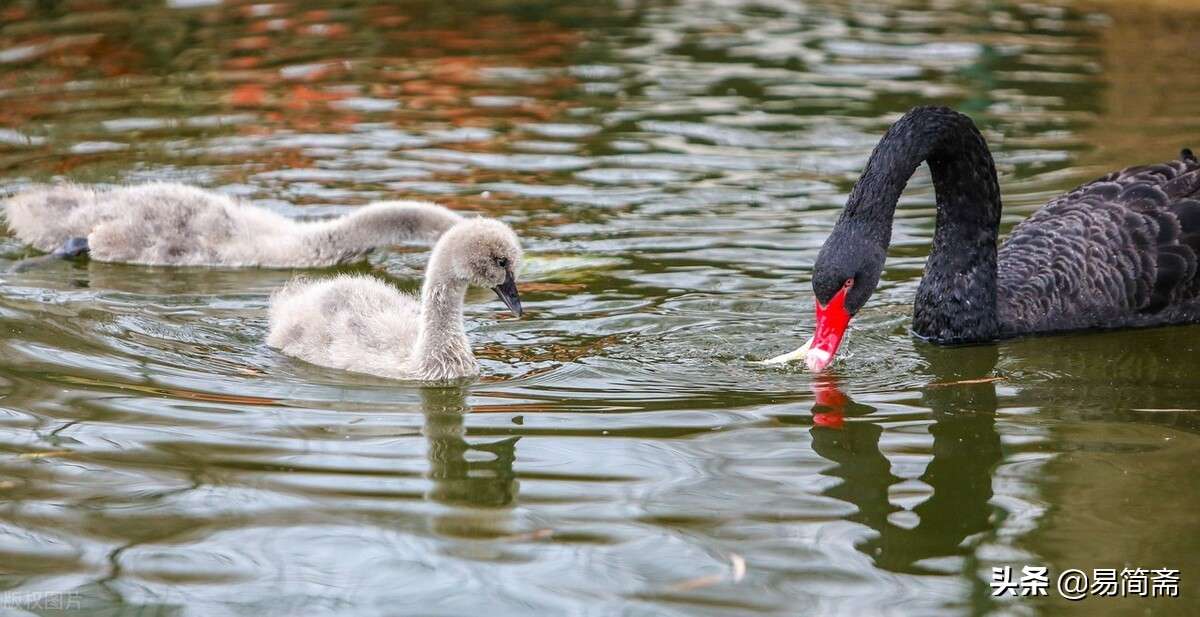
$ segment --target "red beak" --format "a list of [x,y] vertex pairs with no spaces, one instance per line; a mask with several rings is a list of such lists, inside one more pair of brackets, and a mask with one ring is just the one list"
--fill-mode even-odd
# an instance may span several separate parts
[[849,286],[843,286],[833,297],[827,305],[822,305],[819,301],[815,302],[816,330],[812,340],[806,362],[807,366],[814,371],[821,371],[830,364],[840,345],[847,329],[851,316],[845,307],[846,296]]

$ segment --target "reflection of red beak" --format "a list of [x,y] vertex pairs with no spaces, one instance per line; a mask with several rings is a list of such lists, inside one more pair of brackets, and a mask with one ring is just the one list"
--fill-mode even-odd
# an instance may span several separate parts
[[815,403],[812,413],[814,425],[834,429],[842,429],[844,425],[844,412],[851,400],[838,387],[836,381],[827,377],[816,377],[812,386],[815,397]]
[[816,328],[806,360],[809,369],[815,371],[821,371],[831,363],[840,345],[851,318],[845,307],[846,296],[849,286],[843,286],[833,297],[827,305],[822,305],[819,301],[815,302]]

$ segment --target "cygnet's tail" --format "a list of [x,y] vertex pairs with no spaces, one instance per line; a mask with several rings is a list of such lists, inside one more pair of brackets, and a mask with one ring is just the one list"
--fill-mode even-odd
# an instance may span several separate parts
[[87,216],[80,216],[82,210],[95,204],[98,195],[94,189],[72,184],[35,186],[20,192],[4,201],[3,206],[6,222],[10,231],[22,241],[44,252],[54,252],[74,238],[86,238],[90,231]]

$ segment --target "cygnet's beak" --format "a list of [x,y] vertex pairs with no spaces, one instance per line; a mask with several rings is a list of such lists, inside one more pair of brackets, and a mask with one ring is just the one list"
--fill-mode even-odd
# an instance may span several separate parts
[[512,312],[515,316],[520,317],[523,313],[522,307],[519,294],[514,277],[511,271],[506,270],[506,276],[503,283],[492,288],[496,294]]

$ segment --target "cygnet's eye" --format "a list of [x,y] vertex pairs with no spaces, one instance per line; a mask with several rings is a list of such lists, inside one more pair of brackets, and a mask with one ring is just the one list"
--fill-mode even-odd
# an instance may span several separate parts
[[495,257],[494,260],[497,266],[502,267],[500,268],[507,269],[509,266],[509,260],[505,257]]

